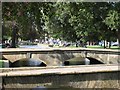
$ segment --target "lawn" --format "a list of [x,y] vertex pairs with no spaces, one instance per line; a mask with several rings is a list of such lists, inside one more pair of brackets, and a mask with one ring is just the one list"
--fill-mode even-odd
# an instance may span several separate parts
[[[93,46],[87,46],[87,48],[93,48],[104,49],[104,47],[99,45],[95,45]],[[111,46],[111,48],[106,48],[109,49],[120,49],[118,46]]]
[[4,63],[1,59],[0,62],[0,68],[4,67],[3,66],[3,62]]
[[[91,46],[87,46],[87,48],[93,48],[93,49],[104,49],[104,46],[100,46],[100,45],[91,45]],[[120,49],[118,46],[111,46],[111,48],[106,48],[106,49],[116,49],[117,50]],[[76,46],[69,46],[69,48],[78,48]],[[79,47],[78,47],[79,48]],[[82,47],[81,48],[82,48]]]
[[104,49],[104,47],[102,46],[96,45],[92,45],[94,46],[87,46],[87,48],[95,48]]

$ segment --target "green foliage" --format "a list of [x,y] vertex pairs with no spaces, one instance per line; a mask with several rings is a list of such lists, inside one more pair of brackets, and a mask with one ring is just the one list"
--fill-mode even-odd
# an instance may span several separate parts
[[114,10],[110,10],[105,20],[105,22],[113,31],[113,29],[117,29],[120,28],[120,13],[117,12],[119,11]]
[[[2,7],[3,15],[3,24],[6,29],[3,35],[6,36],[11,36],[12,30],[12,28],[11,28],[6,27],[5,22],[10,21],[14,23],[15,21],[18,27],[18,31],[17,32],[20,38],[24,40],[31,40],[31,41],[37,38],[44,38],[45,34],[46,34],[55,38],[59,38],[64,40],[69,41],[83,40],[84,42],[88,41],[92,41],[107,40],[109,41],[114,39],[116,35],[115,36],[116,31],[118,31],[120,27],[120,12],[119,14],[120,6],[118,1],[118,3],[114,3],[100,2],[101,3],[93,2],[45,2],[33,2],[35,3],[27,2],[12,2],[6,3],[4,2]],[[13,23],[11,26],[12,27]]]

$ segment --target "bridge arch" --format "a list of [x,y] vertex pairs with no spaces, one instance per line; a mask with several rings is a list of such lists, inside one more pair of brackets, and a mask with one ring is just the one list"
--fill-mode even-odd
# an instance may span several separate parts
[[61,64],[61,62],[62,62],[68,59],[80,56],[85,57],[89,57],[89,59],[95,59],[106,64],[118,64],[120,61],[120,59],[118,58],[120,54],[120,52],[117,50],[107,50],[103,49],[105,50],[99,49],[101,50],[96,49],[98,50],[94,49],[87,49],[89,48],[83,49],[67,49],[63,48],[65,49],[47,49],[43,50],[39,49],[41,50],[36,49],[32,50],[34,49],[8,49],[10,50],[6,49],[3,49],[2,54],[4,57],[12,62],[17,61],[19,59],[23,58],[27,58],[27,53],[30,53],[32,57],[30,58],[37,58],[44,61],[47,65],[52,66],[57,66]]
[[98,59],[91,57],[85,57],[88,58],[90,60],[90,64],[103,64],[105,63],[101,62],[101,59],[100,61],[98,57]]
[[24,58],[20,59],[10,63],[10,67],[37,67],[35,66],[39,67],[43,66],[47,66],[47,65],[43,60],[32,58]]

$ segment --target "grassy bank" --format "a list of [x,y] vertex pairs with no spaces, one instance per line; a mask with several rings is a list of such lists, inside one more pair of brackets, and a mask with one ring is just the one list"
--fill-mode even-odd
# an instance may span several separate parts
[[0,60],[0,68],[9,67],[9,61],[7,60]]
[[4,63],[1,59],[0,62],[0,68],[3,68],[4,67],[3,64]]
[[[87,46],[87,48],[93,48],[98,49],[96,48],[100,49],[104,49],[104,47],[103,46],[95,45],[93,46]],[[120,49],[118,46],[112,46],[109,48],[108,47],[105,49]]]
[[[104,49],[104,46],[97,45],[93,45],[91,46],[87,46],[86,48],[99,49]],[[120,48],[117,46],[112,46],[109,48],[107,47],[106,49],[112,49],[119,50]],[[82,47],[70,46],[67,48],[84,48]]]

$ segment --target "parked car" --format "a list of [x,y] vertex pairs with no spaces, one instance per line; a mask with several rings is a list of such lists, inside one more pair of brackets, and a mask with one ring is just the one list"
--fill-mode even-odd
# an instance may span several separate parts
[[113,44],[112,42],[112,46],[119,46],[119,43],[118,42],[114,42]]
[[100,46],[104,46],[104,42],[102,41],[98,43]]

